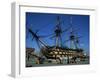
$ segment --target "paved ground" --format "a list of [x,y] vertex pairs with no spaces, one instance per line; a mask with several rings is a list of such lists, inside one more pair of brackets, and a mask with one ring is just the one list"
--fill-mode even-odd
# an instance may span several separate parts
[[34,63],[34,60],[29,60],[31,61],[27,61],[27,67],[38,67],[45,66],[43,67],[48,66],[56,66],[69,65],[84,65],[89,64],[89,61],[81,61],[76,63],[72,63],[66,64],[68,63],[60,64],[54,63],[50,63],[38,64]]

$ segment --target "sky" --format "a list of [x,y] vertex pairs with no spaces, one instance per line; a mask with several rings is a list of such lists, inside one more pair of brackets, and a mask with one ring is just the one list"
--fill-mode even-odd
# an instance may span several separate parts
[[[39,48],[35,40],[32,36],[27,30],[27,28],[33,29],[31,30],[34,32],[38,31],[37,34],[37,35],[42,36],[48,35],[50,34],[54,34],[54,30],[56,26],[57,22],[57,16],[61,17],[60,18],[62,31],[70,27],[71,26],[70,23],[71,19],[70,19],[72,16],[72,24],[73,30],[77,30],[75,32],[76,35],[77,33],[77,36],[83,36],[79,39],[80,41],[80,48],[84,49],[84,50],[88,55],[89,53],[89,15],[81,15],[77,14],[79,15],[73,14],[60,14],[44,13],[40,13],[26,12],[26,48],[35,48],[38,52]],[[50,46],[54,46],[55,44],[55,38],[52,38],[51,40],[50,35],[49,37],[43,38],[40,39],[44,42],[46,42],[44,43]],[[70,33],[70,28],[69,30],[61,34],[63,43],[64,41],[69,39]],[[70,43],[68,42],[67,41],[65,45],[65,43],[62,45],[66,46],[66,44],[69,48],[70,44],[69,46]]]

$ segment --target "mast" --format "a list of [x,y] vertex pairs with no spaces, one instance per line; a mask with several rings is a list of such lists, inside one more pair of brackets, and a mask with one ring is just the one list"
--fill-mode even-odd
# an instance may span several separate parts
[[54,31],[56,35],[55,38],[56,36],[56,47],[61,47],[61,43],[62,39],[61,38],[61,34],[62,30],[61,29],[60,18],[61,17],[57,16],[57,22],[55,31]]
[[73,25],[71,24],[73,24],[72,20],[72,16],[70,16],[70,25],[71,29],[70,34],[70,48],[75,49],[77,49],[77,45],[75,39],[75,37],[73,29]]

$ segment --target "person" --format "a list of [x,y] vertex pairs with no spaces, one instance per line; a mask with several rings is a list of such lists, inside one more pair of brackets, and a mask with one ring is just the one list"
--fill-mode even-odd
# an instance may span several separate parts
[[63,54],[62,57],[62,63],[65,64],[65,58]]
[[64,57],[65,63],[67,63],[68,59],[66,55]]
[[63,63],[62,56],[62,54],[59,58],[60,60],[61,65]]
[[67,56],[67,64],[71,63],[70,62],[69,60],[69,56]]
[[31,53],[27,53],[27,58],[29,62],[29,60],[31,55],[29,54]]

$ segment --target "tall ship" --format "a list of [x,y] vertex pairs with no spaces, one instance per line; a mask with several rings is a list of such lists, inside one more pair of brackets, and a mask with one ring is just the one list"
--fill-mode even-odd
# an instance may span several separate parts
[[[26,66],[33,66],[28,64],[30,63],[28,63],[30,56],[33,60],[34,57],[36,64],[83,64],[85,61],[87,65],[88,63],[89,65],[89,56],[85,54],[84,50],[80,47],[80,38],[82,38],[82,36],[79,36],[77,35],[78,33],[77,29],[74,29],[72,23],[73,25],[72,15],[70,18],[70,23],[69,27],[64,30],[63,30],[61,26],[62,22],[60,19],[60,16],[57,16],[57,22],[53,31],[54,32],[48,35],[42,36],[37,34],[37,32],[34,32],[31,28],[27,28],[28,33],[29,32],[33,39],[35,39],[35,40],[37,44],[40,49],[39,55],[38,55],[34,53],[35,49],[36,48],[32,49],[34,48],[26,48],[26,58],[27,62]],[[48,45],[47,43],[43,41],[44,36],[45,37],[50,37],[48,38],[53,39],[55,40],[55,44],[53,44],[53,46]],[[66,34],[67,38],[68,37],[68,40],[64,40],[62,39],[62,35],[63,33]],[[70,44],[70,46],[67,45],[67,42],[71,43]],[[66,31],[67,32],[69,32],[69,35],[67,35]],[[77,32],[77,34],[74,33]],[[43,37],[42,39],[40,38]]]

